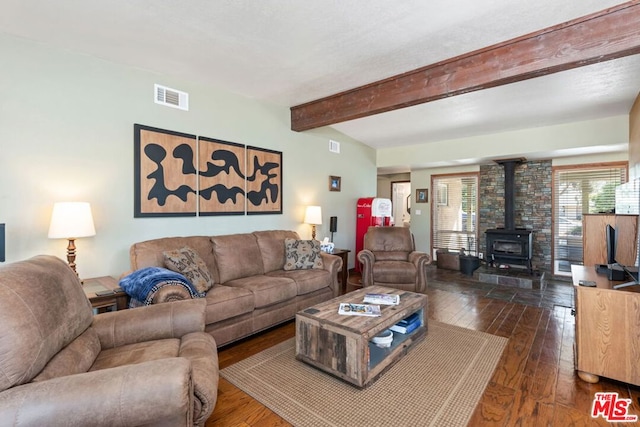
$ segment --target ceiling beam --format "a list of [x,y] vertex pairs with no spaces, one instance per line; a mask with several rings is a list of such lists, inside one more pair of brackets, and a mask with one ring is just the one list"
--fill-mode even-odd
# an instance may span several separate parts
[[634,0],[617,6],[520,37],[366,85],[297,106],[291,107],[291,130],[302,131],[373,115],[466,93],[507,84],[640,53],[640,0]]

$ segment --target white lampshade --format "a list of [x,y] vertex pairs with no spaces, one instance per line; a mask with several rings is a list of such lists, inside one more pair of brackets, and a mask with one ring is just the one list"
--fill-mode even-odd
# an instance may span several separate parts
[[86,202],[59,202],[54,204],[48,236],[50,238],[62,238],[73,239],[83,237],[93,236],[96,234],[92,216],[90,204]]
[[307,206],[304,219],[304,223],[309,224],[318,225],[322,225],[322,214],[320,206]]

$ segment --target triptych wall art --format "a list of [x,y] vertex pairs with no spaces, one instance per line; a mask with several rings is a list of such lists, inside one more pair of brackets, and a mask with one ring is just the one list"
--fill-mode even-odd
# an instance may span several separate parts
[[282,152],[230,142],[134,124],[134,154],[135,188],[134,217],[229,215],[282,214]]

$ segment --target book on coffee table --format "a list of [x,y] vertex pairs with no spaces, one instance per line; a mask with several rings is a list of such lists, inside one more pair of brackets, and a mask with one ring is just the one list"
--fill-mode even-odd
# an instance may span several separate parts
[[374,304],[389,305],[398,305],[400,302],[400,296],[397,294],[386,294],[370,293],[366,293],[363,299],[364,303]]
[[403,334],[408,334],[415,330],[416,329],[421,326],[421,323],[418,319],[418,321],[408,324],[403,326],[403,325],[396,324],[389,327],[390,330],[396,332]]
[[348,303],[340,303],[338,313],[342,315],[348,315],[365,316],[376,317],[381,316],[381,311],[379,305],[360,304]]
[[421,317],[418,312],[413,314],[393,325],[389,329],[395,332],[404,334],[408,334],[422,325],[422,321]]

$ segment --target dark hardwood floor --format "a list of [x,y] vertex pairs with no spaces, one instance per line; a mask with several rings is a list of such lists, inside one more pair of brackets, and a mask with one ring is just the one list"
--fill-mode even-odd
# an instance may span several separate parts
[[[595,392],[617,392],[621,398],[629,398],[633,401],[628,413],[640,416],[640,387],[603,379],[597,384],[586,384],[575,375],[573,350],[575,325],[571,311],[573,292],[570,282],[551,280],[544,290],[525,290],[481,283],[458,272],[439,269],[429,266],[429,319],[506,337],[509,341],[500,361],[470,421],[469,426],[573,426],[610,425],[601,418],[593,419],[590,415]],[[287,422],[234,386],[220,377],[218,400],[214,413],[207,422],[207,427],[222,426],[289,426]],[[295,326],[293,321],[219,350],[220,369],[294,336]],[[347,291],[356,289],[359,276],[351,275]],[[627,423],[623,425],[640,425],[640,423]]]

